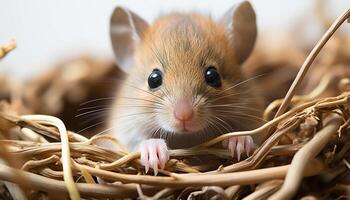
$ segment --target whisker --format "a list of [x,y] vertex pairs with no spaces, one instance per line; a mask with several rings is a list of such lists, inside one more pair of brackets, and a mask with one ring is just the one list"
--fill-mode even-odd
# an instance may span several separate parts
[[254,116],[260,116],[262,112],[261,111],[260,109],[245,107],[239,106],[235,106],[233,107],[213,107],[214,110],[215,108],[214,112],[219,113],[226,113],[227,115],[234,114],[237,112],[250,112],[248,113],[256,112],[256,115]]
[[144,105],[136,105],[128,104],[130,105],[126,104],[125,105],[121,104],[117,104],[121,107],[128,108],[134,108],[132,107],[139,108],[146,108],[155,109],[159,109],[159,110],[163,108],[155,106],[149,105],[150,106]]
[[131,87],[140,91],[144,92],[153,96],[163,101],[164,99],[161,97],[155,94],[153,94],[153,93],[138,87],[127,83],[125,83],[127,87],[128,86]]
[[228,117],[232,116],[236,116],[238,113],[238,115],[242,115],[250,117],[258,118],[262,120],[263,120],[263,118],[258,116],[259,115],[252,115],[244,112],[240,112],[237,110],[229,110],[225,109],[225,110],[218,109],[214,110],[218,112],[216,113],[220,113],[222,114],[227,113],[226,117],[227,115]]
[[[218,108],[220,109],[216,109],[214,110],[217,111],[224,111],[231,112],[231,110],[227,110],[230,108],[236,108],[244,110],[248,110],[253,111],[261,112],[261,109],[253,108],[244,106],[232,105],[215,105],[213,106],[207,106],[207,108]],[[234,110],[232,111],[237,111],[238,110]],[[221,110],[223,109],[224,109],[225,107],[225,110]],[[220,108],[223,108],[221,109]]]
[[76,111],[88,110],[98,108],[105,108],[109,106],[110,105],[101,105],[97,106],[93,106],[89,107],[80,108]]
[[207,120],[210,126],[210,123],[213,127],[215,129],[219,132],[222,132],[221,128],[216,125],[214,121],[213,122],[211,118],[207,118],[209,119]]
[[121,115],[114,118],[112,119],[117,119],[125,117],[128,117],[141,115],[150,114],[155,114],[159,112],[141,112],[139,113],[134,113],[126,115]]
[[87,117],[89,118],[85,120],[84,120],[79,124],[84,125],[85,125],[91,122],[100,118],[106,119],[107,118],[106,114],[107,116],[108,112],[103,112],[95,114],[92,116],[88,116],[90,117],[86,116]]
[[89,111],[79,114],[75,116],[77,118],[83,116],[87,114],[98,113],[102,111],[105,111],[112,110],[112,108],[103,108],[101,109],[100,109]]
[[103,98],[100,98],[87,101],[80,104],[78,105],[81,106],[91,103],[99,101],[108,100],[113,100],[117,98],[115,97],[107,97]]
[[165,105],[163,103],[156,101],[145,99],[130,97],[125,97],[121,96],[123,97],[119,97],[117,98],[122,98],[126,99],[135,100],[144,101],[157,104],[161,105]]
[[241,81],[237,83],[232,86],[229,87],[222,91],[221,92],[221,93],[226,91],[229,90],[233,89],[241,85],[250,81],[258,78],[262,76],[266,75],[266,73],[262,73],[264,74],[257,75],[253,77],[247,79],[243,81]]
[[96,134],[94,135],[97,136],[101,135],[107,132],[116,128],[115,126],[110,127],[112,128],[108,128],[104,130],[99,132]]
[[238,113],[239,115],[237,116],[245,116],[249,118],[254,118],[261,121],[261,122],[265,122],[265,123],[269,121],[267,120],[266,120],[260,117],[253,115],[252,115],[245,113]]
[[[218,120],[225,125],[225,126],[224,126],[227,132],[231,132],[232,128],[233,127],[226,122],[217,116],[212,116],[214,117]],[[228,127],[225,127],[226,125]]]
[[152,138],[156,136],[155,135],[159,132],[161,138],[162,138],[161,135],[161,127],[159,127],[154,131],[153,131],[150,137]]
[[79,134],[87,130],[97,126],[106,122],[104,121],[100,122],[99,122],[84,128],[77,132],[77,134]]
[[238,113],[232,113],[236,115],[228,116],[225,117],[239,118],[248,120],[252,121],[267,122],[269,121],[265,120],[264,119],[253,115]]
[[160,129],[160,138],[164,138],[165,136],[165,140],[168,140],[169,135],[168,132],[162,129]]
[[234,93],[230,93],[226,95],[216,97],[216,98],[208,100],[208,102],[214,102],[224,98],[237,96],[241,96],[248,93],[248,91],[244,91],[246,92]]

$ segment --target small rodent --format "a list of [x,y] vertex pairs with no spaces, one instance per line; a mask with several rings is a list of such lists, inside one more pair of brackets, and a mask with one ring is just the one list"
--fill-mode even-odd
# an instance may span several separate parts
[[[233,131],[252,129],[258,125],[256,114],[259,107],[247,80],[241,72],[241,65],[249,56],[254,46],[257,35],[256,19],[254,10],[248,1],[244,1],[235,5],[230,9],[216,22],[209,17],[196,13],[173,13],[161,17],[150,25],[140,17],[126,8],[118,7],[114,10],[111,20],[110,34],[117,64],[127,75],[121,86],[114,103],[109,121],[109,126],[113,136],[121,140],[133,151],[136,147],[141,153],[141,161],[147,170],[152,167],[156,173],[159,168],[163,168],[169,158],[168,147],[172,149],[190,147],[207,141],[221,134]],[[242,153],[249,154],[254,146],[253,138],[247,135],[240,137],[233,137],[223,143],[239,160]]]

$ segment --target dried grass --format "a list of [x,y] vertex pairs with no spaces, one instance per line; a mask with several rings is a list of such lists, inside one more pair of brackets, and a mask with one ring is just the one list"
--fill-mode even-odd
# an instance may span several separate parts
[[[66,126],[60,118],[65,119],[72,115],[71,110],[82,102],[99,103],[110,98],[88,101],[106,95],[98,92],[111,90],[96,83],[120,74],[112,64],[84,58],[61,65],[27,84],[23,91],[13,87],[1,90],[0,117],[1,148],[0,156],[6,162],[0,165],[0,180],[18,184],[22,193],[30,199],[45,198],[57,198],[57,194],[66,195],[73,199],[110,199],[127,197],[145,199],[181,199],[185,198],[224,199],[290,199],[294,197],[308,198],[312,195],[322,198],[340,198],[349,195],[350,181],[349,164],[350,138],[349,134],[350,114],[349,110],[350,90],[350,55],[343,51],[350,51],[350,38],[340,35],[333,38],[340,51],[327,52],[328,56],[321,56],[315,67],[321,67],[323,73],[309,69],[317,55],[336,30],[350,16],[350,9],[340,16],[309,54],[286,96],[282,99],[275,100],[267,106],[264,114],[265,124],[254,130],[229,133],[225,134],[205,143],[189,149],[170,150],[171,159],[164,170],[160,170],[158,176],[145,174],[139,159],[139,152],[127,152],[117,140],[106,136],[96,136],[89,138],[88,134],[82,135],[75,132],[67,131]],[[228,151],[216,148],[215,144],[231,136],[262,134],[270,132],[270,134],[251,156],[241,162],[233,162]],[[258,53],[250,59],[251,73],[257,73],[266,66],[277,66],[269,68],[275,78],[268,83],[260,84],[263,88],[277,80],[282,71],[274,70],[288,65],[273,65],[269,59],[261,60]],[[193,166],[186,161],[199,155],[204,156],[215,156],[221,159],[218,165],[216,162]],[[308,71],[310,75],[306,84],[314,88],[310,94],[294,96],[296,90]],[[120,151],[116,152],[97,146],[94,142],[101,139],[110,140],[120,146]],[[13,42],[1,48],[0,59],[14,48]],[[77,130],[74,119],[67,126]],[[294,60],[287,59],[289,66],[297,65]],[[25,115],[28,113],[44,113],[47,115]],[[291,70],[296,71],[297,67],[289,67],[284,72]],[[13,83],[7,78],[3,78],[3,83]],[[89,127],[89,133],[95,133],[94,127]],[[330,67],[344,66],[335,71]],[[303,54],[298,50],[293,50],[297,54]],[[313,188],[314,184],[323,188]],[[261,68],[257,67],[258,58]]]

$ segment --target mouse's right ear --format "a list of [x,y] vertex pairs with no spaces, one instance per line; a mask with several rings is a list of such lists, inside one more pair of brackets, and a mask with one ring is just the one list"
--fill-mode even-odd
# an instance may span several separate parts
[[237,57],[239,63],[243,63],[248,57],[252,51],[256,40],[257,35],[257,31],[256,18],[255,12],[249,1],[243,1],[238,3],[232,7],[225,13],[221,19],[221,22],[226,26],[229,36]]
[[123,72],[128,72],[130,68],[134,65],[134,54],[136,46],[140,41],[145,31],[148,27],[147,22],[137,15],[129,10],[125,8],[117,6],[113,12],[110,22],[110,34],[113,50],[116,58],[116,62]]

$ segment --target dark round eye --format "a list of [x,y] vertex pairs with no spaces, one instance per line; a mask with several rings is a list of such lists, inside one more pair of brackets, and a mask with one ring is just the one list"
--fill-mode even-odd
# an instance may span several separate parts
[[221,80],[220,76],[215,67],[211,66],[209,66],[206,71],[205,74],[205,79],[207,83],[209,86],[217,88],[221,86]]
[[148,84],[151,89],[154,89],[158,87],[162,84],[162,72],[158,69],[154,69],[150,75],[149,74],[148,80]]

